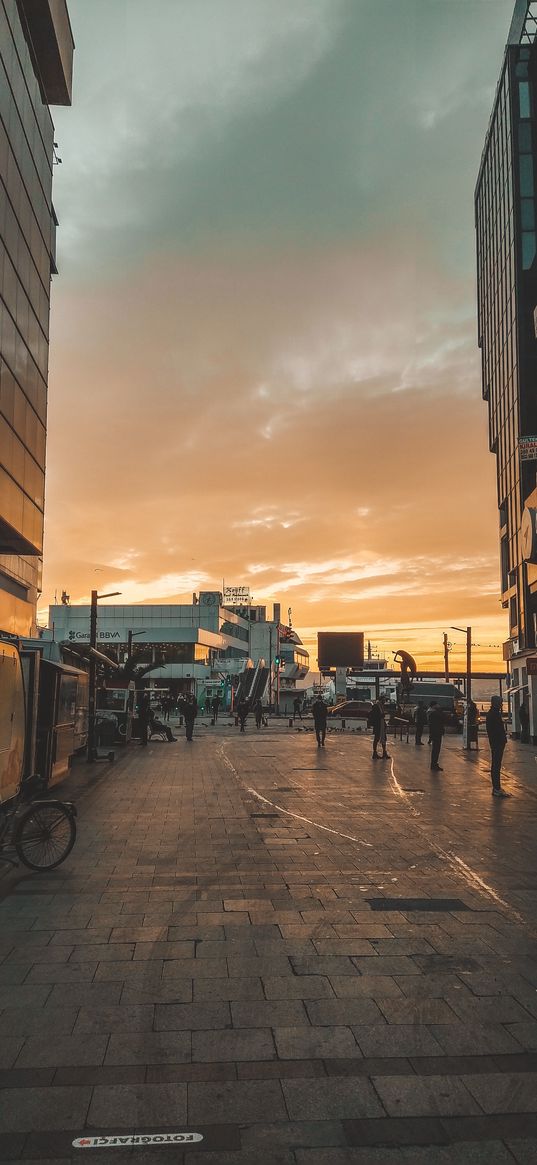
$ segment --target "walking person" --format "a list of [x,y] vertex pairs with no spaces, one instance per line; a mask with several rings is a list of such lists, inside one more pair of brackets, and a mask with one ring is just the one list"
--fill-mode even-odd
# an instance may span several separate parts
[[372,759],[380,759],[377,749],[380,742],[382,749],[382,759],[391,759],[390,755],[387,751],[387,734],[386,717],[383,698],[379,697],[373,704],[368,717],[367,723],[373,730],[373,746]]
[[217,723],[220,704],[220,694],[214,694],[212,701],[212,713],[215,725]]
[[148,742],[148,733],[151,715],[150,698],[147,692],[144,692],[141,698],[138,711],[138,715],[140,730],[140,746],[147,746]]
[[318,747],[325,747],[325,743],[327,720],[327,706],[319,693],[313,704],[311,709],[314,722],[317,744]]
[[415,716],[415,746],[423,746],[422,736],[423,730],[427,723],[427,712],[424,703],[421,699],[418,703]]
[[432,748],[431,753],[431,771],[443,771],[438,762],[445,728],[444,715],[436,700],[431,700],[428,715],[429,730]]
[[298,716],[302,720],[301,704],[301,700],[299,696],[296,696],[293,702],[293,720]]
[[264,719],[264,714],[263,707],[261,699],[258,699],[254,705],[254,709],[256,728],[260,729]]
[[250,708],[249,701],[243,698],[238,702],[236,710],[240,725],[240,731],[245,733],[245,725]]
[[193,738],[193,733],[194,723],[198,713],[198,706],[196,698],[193,693],[189,693],[184,702],[182,710],[185,722],[185,733],[187,741],[192,742]]
[[521,727],[520,739],[522,743],[530,743],[529,730],[529,711],[526,698],[525,697],[520,706],[519,713],[520,729]]
[[500,696],[492,696],[490,708],[486,715],[486,729],[491,751],[491,768],[492,796],[499,798],[507,798],[512,795],[502,789],[500,780],[502,759],[507,740],[507,736],[502,714],[502,702]]

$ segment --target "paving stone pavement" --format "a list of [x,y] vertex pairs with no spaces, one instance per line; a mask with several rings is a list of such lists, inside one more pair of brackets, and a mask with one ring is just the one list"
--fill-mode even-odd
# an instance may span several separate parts
[[[362,732],[329,732],[326,749],[317,750],[312,731],[271,728],[239,735],[226,721],[214,732],[200,728],[192,743],[132,745],[112,767],[77,764],[62,791],[78,801],[79,829],[76,847],[64,866],[44,876],[20,869],[0,880],[0,1159],[6,1162],[63,1162],[80,1158],[75,1138],[199,1132],[200,1144],[173,1147],[173,1160],[265,1165],[413,1165],[537,1163],[537,978],[535,832],[537,821],[537,768],[533,749],[511,743],[506,753],[506,786],[515,796],[502,803],[491,798],[487,750],[465,754],[457,737],[445,739],[442,774],[430,774],[428,749],[390,741],[391,760],[372,764],[370,742]],[[132,1157],[143,1163],[166,1155],[163,1146],[89,1149],[92,1165]]]

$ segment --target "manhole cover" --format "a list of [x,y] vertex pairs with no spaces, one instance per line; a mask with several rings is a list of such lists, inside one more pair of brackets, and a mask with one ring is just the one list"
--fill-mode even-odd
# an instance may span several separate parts
[[394,898],[375,898],[366,900],[373,911],[424,911],[437,912],[466,911],[470,909],[465,903],[458,899],[450,899],[446,898],[438,899]]

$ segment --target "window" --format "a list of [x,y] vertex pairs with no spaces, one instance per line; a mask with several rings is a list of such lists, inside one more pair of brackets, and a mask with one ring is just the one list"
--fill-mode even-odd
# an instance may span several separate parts
[[530,110],[530,90],[528,81],[520,81],[518,85],[519,105],[520,119],[529,119],[531,115]]

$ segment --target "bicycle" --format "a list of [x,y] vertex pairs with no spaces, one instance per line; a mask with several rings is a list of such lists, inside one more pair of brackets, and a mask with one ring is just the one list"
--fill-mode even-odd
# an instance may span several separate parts
[[28,802],[32,789],[42,791],[45,783],[39,778],[30,778],[22,785],[17,794],[12,800],[0,805],[0,860],[17,867],[18,862],[4,854],[3,850],[12,844],[20,861],[29,868],[35,871],[53,870],[65,860],[73,848],[76,837],[76,808],[73,803],[52,799],[32,799]]

